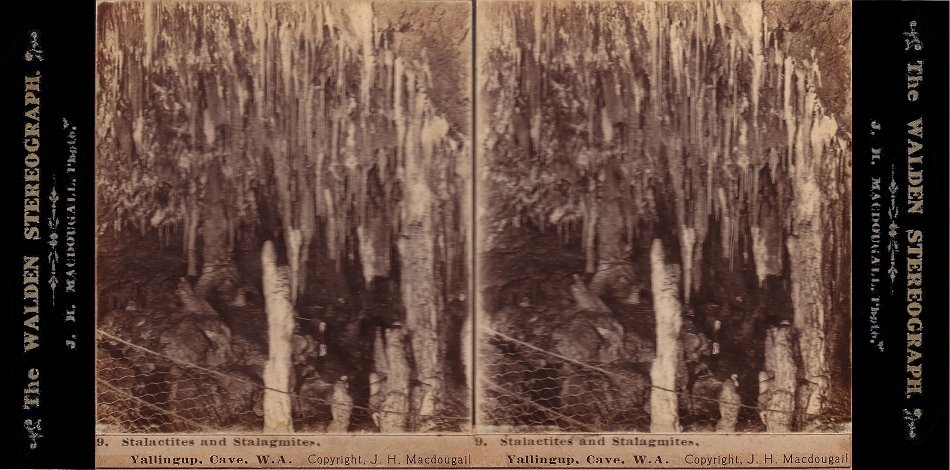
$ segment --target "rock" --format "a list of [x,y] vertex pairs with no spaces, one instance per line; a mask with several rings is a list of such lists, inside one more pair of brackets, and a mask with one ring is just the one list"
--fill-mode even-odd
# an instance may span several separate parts
[[[646,406],[649,400],[649,381],[644,373],[631,367],[608,367],[609,374],[594,370],[570,365],[563,368],[562,373],[564,377],[561,387],[562,406],[559,410],[561,414],[587,425],[587,430],[606,431],[645,431],[649,421]],[[571,428],[571,422],[561,423]]]
[[203,296],[197,294],[192,288],[189,282],[185,278],[181,278],[176,289],[176,294],[182,305],[182,311],[188,314],[202,316],[217,317],[218,313],[214,309]]
[[206,364],[213,367],[228,363],[231,359],[231,345],[232,337],[230,328],[224,322],[218,318],[202,318],[196,319],[198,325],[210,343],[210,347],[207,353]]
[[330,408],[331,395],[333,391],[333,384],[318,376],[311,376],[304,379],[299,385],[296,396],[293,397],[292,407],[294,415],[295,427],[299,432],[325,432],[331,419]]
[[247,367],[255,373],[258,378],[262,377],[264,365],[267,359],[266,351],[263,346],[252,341],[243,336],[237,335],[233,337],[232,348],[233,362]]
[[229,306],[240,307],[247,305],[246,291],[243,286],[237,267],[232,261],[223,263],[206,263],[202,268],[202,273],[194,287],[195,296],[219,307]]
[[208,352],[212,344],[196,321],[184,321],[179,323],[174,327],[161,333],[159,339],[159,352],[171,358],[184,363],[194,365],[207,365]]
[[719,403],[723,382],[711,374],[703,373],[694,378],[691,384],[687,386],[682,395],[683,404],[688,414],[690,425],[686,430],[694,432],[713,432],[716,425],[716,417],[720,414]]
[[554,352],[577,361],[588,363],[605,364],[629,359],[625,344],[625,332],[623,326],[613,318],[612,314],[585,310],[576,310],[573,314],[569,314],[568,320],[555,327],[551,333],[551,348]]
[[631,262],[624,260],[615,260],[608,263],[601,263],[589,284],[589,289],[592,294],[598,297],[609,296],[618,302],[631,305],[636,304],[640,302],[639,290],[643,287],[638,282]]
[[[255,422],[263,418],[263,386],[261,378],[249,374],[240,368],[231,366],[225,370],[226,377],[218,378],[221,392],[227,396],[228,414],[233,417],[230,421],[235,425],[249,425],[248,415],[254,414]],[[257,424],[251,429],[258,429]]]
[[604,302],[587,287],[579,275],[575,274],[573,276],[574,281],[570,287],[569,290],[578,309],[584,310],[588,310],[601,313],[609,313],[611,312]]

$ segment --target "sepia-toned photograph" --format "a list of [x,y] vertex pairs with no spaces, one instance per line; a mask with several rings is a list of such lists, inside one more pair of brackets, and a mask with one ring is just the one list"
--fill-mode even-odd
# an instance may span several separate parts
[[478,1],[476,50],[477,324],[477,428],[479,432],[851,432],[851,9],[846,1],[510,1]]
[[106,433],[291,432],[340,433],[469,432],[472,424],[471,246],[472,214],[471,78],[472,8],[469,2],[427,1],[288,1],[116,1],[97,4],[96,177],[97,431]]

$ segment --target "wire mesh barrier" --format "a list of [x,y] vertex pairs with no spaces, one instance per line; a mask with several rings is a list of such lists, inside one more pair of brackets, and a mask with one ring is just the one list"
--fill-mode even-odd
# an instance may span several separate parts
[[643,431],[649,428],[649,412],[648,407],[649,377],[635,367],[595,366],[582,363],[490,329],[482,329],[484,340],[481,357],[484,367],[482,377],[483,399],[480,406],[483,422],[489,426],[518,431],[534,431],[557,430],[586,432],[607,431]]
[[98,344],[97,371],[97,405],[98,421],[105,429],[126,432],[181,432],[232,429],[260,429],[262,422],[261,399],[264,387],[255,383],[250,375],[238,370],[219,371],[187,362],[132,343],[100,330],[97,333]]
[[[97,422],[101,432],[147,432],[154,433],[220,431],[260,431],[263,426],[263,396],[266,389],[257,373],[237,365],[224,365],[213,368],[200,365],[136,344],[102,330],[97,330]],[[370,422],[377,420],[381,414],[397,413],[352,404],[352,396],[358,393],[358,387],[351,387],[342,395],[336,385],[312,380],[292,387],[297,391],[291,393],[294,427],[298,431],[325,432],[334,417],[342,414],[365,417]],[[431,418],[446,428],[461,429],[472,419],[468,416],[438,415]],[[374,431],[371,425],[357,430]],[[375,384],[367,384],[361,387],[371,389]],[[386,377],[378,377],[377,381],[385,381]]]
[[[765,408],[742,403],[742,398],[736,393],[729,400],[722,397],[723,382],[707,375],[704,380],[688,382],[685,377],[679,390],[670,390],[650,384],[649,363],[605,364],[585,363],[483,326],[481,360],[483,372],[481,378],[482,400],[479,406],[482,426],[499,431],[534,432],[551,430],[589,432],[647,432],[650,427],[650,396],[652,390],[662,390],[676,394],[679,403],[681,424],[686,423],[684,430],[697,431],[722,430],[716,426],[725,412],[745,415],[744,431],[765,431],[759,416],[770,413],[790,414],[794,411]],[[840,424],[850,420],[850,415],[823,414],[823,420]]]
[[[677,394],[684,430],[715,430],[722,411],[744,412],[750,422],[764,413],[787,413],[791,412],[742,404],[738,395],[729,401],[722,398],[722,382],[714,379],[673,391],[650,384],[648,363],[604,364],[586,363],[487,328],[482,328],[479,405],[481,427],[485,430],[525,432],[559,431],[580,432],[644,432],[650,430],[650,393],[655,388]],[[98,348],[97,369],[97,421],[101,432],[142,432],[261,431],[263,424],[263,396],[266,389],[258,374],[228,363],[211,369],[137,344],[97,329]],[[401,412],[352,404],[360,386],[372,389],[387,377],[376,377],[377,383],[360,385],[341,397],[333,384],[322,382],[292,388],[293,418],[296,431],[324,432],[342,409],[371,423],[383,416]],[[447,414],[428,418],[440,422],[439,430],[466,430],[471,417]],[[851,417],[825,414],[827,420],[842,424]],[[373,431],[378,429],[356,424],[344,430]],[[760,421],[739,430],[764,430]]]

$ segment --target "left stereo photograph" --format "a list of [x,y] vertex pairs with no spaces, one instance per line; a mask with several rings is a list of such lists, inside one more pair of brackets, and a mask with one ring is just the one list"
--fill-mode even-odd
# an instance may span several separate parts
[[472,5],[467,2],[251,2],[122,2],[101,2],[97,8],[96,95],[96,177],[97,431],[109,433],[288,432],[470,432],[472,423],[471,244],[471,109]]

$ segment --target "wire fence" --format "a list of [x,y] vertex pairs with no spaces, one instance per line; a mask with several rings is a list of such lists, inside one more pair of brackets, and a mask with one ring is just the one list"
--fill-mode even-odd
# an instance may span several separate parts
[[[97,422],[103,431],[164,433],[215,431],[260,431],[263,427],[263,397],[265,389],[288,394],[292,400],[293,419],[297,431],[325,431],[332,418],[331,408],[345,407],[353,414],[360,413],[370,416],[393,412],[333,400],[331,383],[298,393],[285,392],[266,387],[258,376],[239,366],[207,367],[174,357],[137,344],[102,330],[97,330]],[[472,419],[468,416],[439,415],[431,418],[455,427]]]
[[[528,432],[550,430],[586,432],[647,432],[650,426],[650,394],[653,389],[674,393],[678,398],[683,420],[692,424],[690,430],[714,430],[722,408],[730,408],[756,415],[763,412],[788,414],[794,411],[765,408],[742,403],[739,398],[725,400],[720,397],[722,382],[711,377],[701,386],[674,390],[650,384],[649,364],[592,364],[577,360],[483,326],[482,331],[484,345],[481,351],[482,373],[481,384],[483,398],[479,407],[483,424],[499,430]],[[850,421],[850,415],[823,414],[823,419],[839,422]]]
[[261,399],[264,386],[258,386],[249,375],[233,370],[222,372],[169,356],[131,342],[101,330],[97,330],[97,419],[100,426],[123,432],[186,432],[228,429],[260,429],[263,425]]
[[[658,389],[676,393],[687,420],[700,417],[707,422],[697,424],[692,430],[713,429],[722,405],[753,412],[790,413],[786,410],[768,409],[719,398],[721,382],[713,381],[714,387],[670,390],[650,384],[649,369],[643,364],[596,364],[580,361],[482,326],[479,367],[481,388],[476,400],[480,414],[480,425],[508,431],[646,432],[650,425],[649,402],[651,389]],[[102,330],[97,330],[97,422],[103,431],[160,433],[218,431],[260,431],[263,426],[263,394],[266,389],[258,375],[236,366],[207,367],[142,346]],[[295,428],[300,431],[324,431],[332,418],[331,407],[346,406],[355,414],[370,416],[393,412],[333,400],[330,383],[323,388],[287,393],[292,397]],[[457,430],[465,430],[471,416],[437,416],[438,420]],[[851,416],[824,415],[830,420],[847,421]]]
[[487,328],[483,328],[483,346],[480,359],[483,365],[481,415],[485,425],[518,431],[532,431],[555,430],[585,432],[616,431],[645,431],[649,426],[648,396],[649,392],[649,377],[634,368],[600,367],[574,360]]

